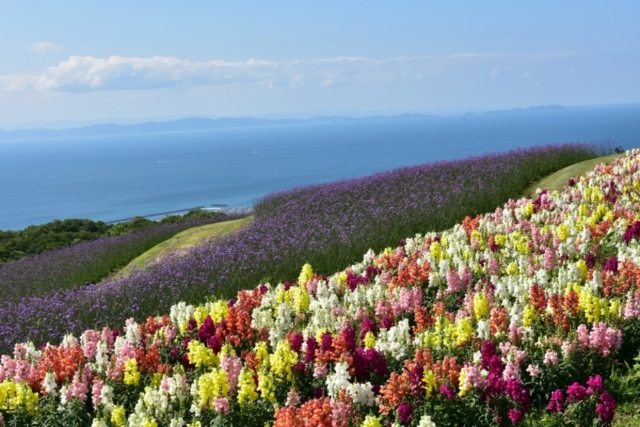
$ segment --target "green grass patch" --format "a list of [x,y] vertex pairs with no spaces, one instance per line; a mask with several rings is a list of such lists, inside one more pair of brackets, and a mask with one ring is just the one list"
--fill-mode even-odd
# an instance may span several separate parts
[[608,165],[616,158],[624,156],[624,154],[614,154],[580,162],[564,168],[537,181],[531,185],[520,195],[525,198],[529,193],[533,196],[538,188],[550,190],[551,191],[555,190],[560,191],[567,185],[570,178],[582,175],[594,169],[596,165],[603,163]]
[[194,246],[200,245],[206,242],[223,236],[236,231],[250,223],[253,219],[253,215],[245,218],[194,227],[181,232],[157,245],[134,259],[120,271],[125,274],[136,268],[144,268],[148,263],[173,253],[185,250]]

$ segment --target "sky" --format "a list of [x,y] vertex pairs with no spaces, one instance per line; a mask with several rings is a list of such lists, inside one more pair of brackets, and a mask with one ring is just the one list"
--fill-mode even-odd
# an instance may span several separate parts
[[555,104],[567,106],[640,103],[640,1],[438,1],[275,1],[129,1],[111,0],[107,2],[4,0],[0,1],[0,128],[56,127],[111,122],[125,123],[192,116],[215,117],[309,117],[332,114],[350,116],[411,113],[452,113],[517,108]]

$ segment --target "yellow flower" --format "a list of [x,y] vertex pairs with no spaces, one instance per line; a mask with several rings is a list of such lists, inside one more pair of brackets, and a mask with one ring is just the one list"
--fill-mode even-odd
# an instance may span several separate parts
[[530,217],[534,212],[534,207],[532,203],[530,202],[522,208],[522,212],[526,217]]
[[456,321],[455,336],[455,346],[459,347],[461,346],[472,337],[473,331],[471,322],[471,318],[464,318]]
[[518,267],[516,262],[512,262],[507,266],[506,271],[506,273],[511,276],[516,275],[519,273]]
[[370,331],[368,331],[365,336],[364,341],[365,347],[368,348],[374,348],[376,343],[376,339],[374,334]]
[[29,414],[33,414],[35,412],[36,406],[39,400],[39,394],[32,392],[30,388],[26,382],[21,382],[17,384],[11,380],[6,380],[0,384],[0,410],[11,412],[15,411],[19,408],[25,408]]
[[257,367],[268,366],[269,360],[269,354],[267,348],[267,343],[263,341],[261,341],[256,344],[255,348],[256,356],[257,360],[261,363]]
[[304,287],[295,287],[290,289],[293,295],[293,307],[297,314],[301,313],[308,310],[310,305],[310,299],[309,295]]
[[372,415],[367,415],[367,416],[364,421],[361,425],[361,427],[381,427],[381,424],[379,418]]
[[255,390],[256,389],[256,385],[252,375],[250,371],[246,367],[242,369],[242,370],[239,376],[238,383],[238,401],[240,404],[253,402],[259,397]]
[[432,256],[438,260],[442,257],[442,248],[440,243],[436,241],[435,241],[431,243],[430,248],[430,252]]
[[282,340],[277,344],[276,351],[269,358],[270,362],[271,372],[280,377],[284,377],[286,375],[288,382],[293,380],[292,368],[298,361],[298,357],[297,353],[292,351],[289,342],[286,340]]
[[465,396],[468,390],[466,386],[465,387],[465,382],[467,374],[466,367],[463,367],[460,372],[459,377],[459,388],[460,386],[459,396],[461,397]]
[[304,286],[307,282],[313,278],[313,270],[311,265],[307,263],[303,266],[303,267],[300,274],[298,279],[298,283],[300,286]]
[[588,273],[588,269],[587,265],[585,261],[581,259],[582,260],[580,260],[576,262],[576,266],[578,270],[583,278],[586,278]]
[[214,409],[214,401],[216,398],[223,397],[228,398],[229,394],[229,388],[227,376],[227,373],[222,369],[213,368],[211,371],[199,377],[197,381],[197,393],[199,400],[199,404],[201,408]]
[[203,306],[198,306],[195,310],[193,317],[196,321],[198,327],[200,327],[208,315],[207,309]]
[[141,427],[158,427],[158,425],[156,421],[152,418],[148,418],[146,417],[142,420]]
[[436,389],[436,382],[434,373],[432,370],[428,370],[424,372],[423,381],[425,384],[426,395],[429,397],[431,396],[434,389]]
[[536,316],[536,312],[534,307],[530,305],[527,305],[524,310],[523,313],[523,326],[527,327],[532,325],[535,320]]
[[486,296],[483,292],[478,292],[474,297],[473,306],[475,319],[480,320],[484,317],[489,313],[489,304],[488,300]]
[[505,235],[500,234],[496,234],[494,237],[494,241],[496,245],[503,247],[505,246],[507,238]]
[[218,358],[211,349],[210,349],[203,343],[196,340],[191,340],[188,345],[188,354],[189,362],[193,364],[198,368],[202,367],[217,366],[219,362]]
[[559,237],[561,241],[565,241],[568,238],[569,234],[569,230],[567,225],[565,224],[560,224],[557,228],[557,236]]
[[124,407],[121,405],[117,405],[115,406],[114,406],[112,411],[110,420],[116,427],[120,427],[123,426],[126,420],[126,413]]
[[221,321],[226,319],[229,309],[227,302],[223,300],[218,300],[210,305],[210,310],[209,314],[214,323],[218,323]]
[[124,377],[123,381],[125,385],[131,385],[138,386],[140,379],[140,372],[138,368],[137,360],[135,358],[131,358],[126,361],[124,365]]
[[258,373],[258,389],[261,393],[262,397],[271,402],[276,402],[275,389],[275,384],[273,376],[269,372],[262,368]]

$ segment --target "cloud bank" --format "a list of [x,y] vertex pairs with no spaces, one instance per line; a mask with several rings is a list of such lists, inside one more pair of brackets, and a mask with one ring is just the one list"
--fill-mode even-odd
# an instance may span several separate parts
[[[111,56],[107,58],[96,58],[92,56],[72,56],[38,74],[23,74],[0,75],[0,90],[7,91],[34,90],[38,91],[83,92],[133,90],[144,90],[185,86],[214,85],[276,88],[296,88],[304,86],[325,87],[350,84],[418,81],[459,72],[473,67],[488,70],[503,70],[575,56],[572,52],[531,54],[489,53],[473,53],[432,56],[403,56],[386,58],[352,57],[343,56],[313,60],[270,61],[252,58],[245,61],[226,61],[222,60],[194,61],[167,56],[141,57]],[[54,44],[43,42],[32,46],[33,50],[44,51],[56,48]],[[497,77],[499,73],[491,71],[492,76]]]

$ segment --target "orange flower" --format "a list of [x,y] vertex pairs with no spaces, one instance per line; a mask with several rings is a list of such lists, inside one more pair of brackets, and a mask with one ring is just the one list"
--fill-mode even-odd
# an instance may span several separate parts
[[508,332],[508,322],[506,309],[503,306],[498,308],[494,308],[491,310],[490,331],[493,336],[500,332]]
[[529,297],[529,301],[534,308],[535,308],[537,312],[541,314],[545,312],[547,305],[547,301],[545,297],[544,289],[538,285],[534,285],[530,287]]
[[383,414],[387,414],[390,410],[395,410],[402,401],[411,391],[411,384],[409,374],[405,369],[399,376],[396,372],[392,373],[389,379],[385,385],[380,388],[380,412]]

